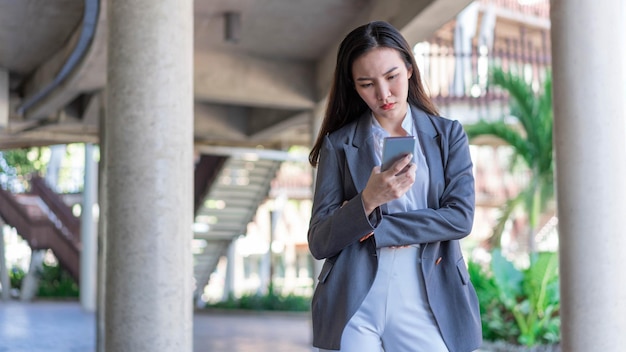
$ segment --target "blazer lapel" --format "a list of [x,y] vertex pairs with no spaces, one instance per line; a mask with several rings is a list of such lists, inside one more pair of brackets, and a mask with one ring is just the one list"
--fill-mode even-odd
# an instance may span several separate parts
[[369,111],[359,118],[355,126],[353,138],[349,138],[348,142],[344,145],[344,149],[346,157],[346,162],[357,192],[361,192],[365,188],[373,167],[377,165],[374,155],[374,150],[373,139],[371,135],[371,124],[368,119],[369,115]]
[[429,186],[427,198],[428,207],[439,208],[439,199],[434,185],[436,180],[443,180],[443,168],[440,144],[441,142],[441,137],[436,131],[427,114],[418,108],[411,106],[413,116],[420,143],[429,168]]

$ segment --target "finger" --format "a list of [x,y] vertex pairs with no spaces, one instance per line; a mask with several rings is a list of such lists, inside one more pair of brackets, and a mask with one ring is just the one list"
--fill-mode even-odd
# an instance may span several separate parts
[[406,167],[403,173],[405,176],[410,177],[414,180],[415,178],[416,173],[417,169],[417,165],[415,163],[411,163]]
[[416,174],[416,170],[417,168],[416,164],[412,163],[411,163],[407,165],[402,169],[402,170],[394,175],[394,176],[398,177],[397,176],[403,175],[407,173],[414,174]]
[[403,158],[402,158],[395,162],[392,166],[388,171],[393,175],[396,175],[402,172],[402,171],[411,161],[413,156],[412,154],[408,154]]
[[402,173],[398,175],[396,175],[397,184],[399,189],[403,191],[403,193],[407,191],[411,188],[415,181],[415,172],[413,171],[409,168],[408,171]]

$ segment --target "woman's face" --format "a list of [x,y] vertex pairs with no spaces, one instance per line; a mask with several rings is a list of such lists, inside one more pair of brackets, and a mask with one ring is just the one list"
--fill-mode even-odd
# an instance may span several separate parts
[[412,74],[412,68],[407,69],[406,65],[399,52],[395,49],[383,47],[378,47],[367,52],[354,61],[352,67],[352,72],[356,90],[359,95],[372,111],[379,122],[383,125],[392,122],[401,122],[406,114],[408,105],[407,101],[409,80]]

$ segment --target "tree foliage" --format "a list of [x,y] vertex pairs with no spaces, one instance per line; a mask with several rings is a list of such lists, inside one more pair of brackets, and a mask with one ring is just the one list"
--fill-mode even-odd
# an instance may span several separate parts
[[492,244],[499,246],[499,240],[505,227],[505,223],[509,220],[517,207],[523,206],[528,218],[529,227],[528,242],[530,252],[535,250],[534,238],[538,223],[539,216],[547,209],[550,200],[554,199],[554,180],[553,139],[552,81],[550,73],[546,78],[540,91],[536,93],[530,84],[521,77],[509,71],[505,71],[498,67],[494,67],[491,72],[491,84],[500,88],[510,96],[510,118],[514,123],[505,118],[495,121],[487,121],[482,119],[475,124],[464,126],[470,140],[479,136],[491,135],[500,139],[513,148],[514,159],[521,159],[531,172],[531,178],[529,184],[520,193],[517,197],[508,200],[501,210],[501,216],[498,223],[495,227]]
[[24,148],[22,149],[17,149],[1,151],[0,154],[0,158],[4,160],[0,162],[0,172],[3,173],[13,175],[25,175],[42,169],[44,165],[42,158],[41,148]]
[[39,172],[45,168],[45,162],[42,154],[42,148],[28,148],[0,151],[0,187],[14,191],[19,192],[23,191],[27,186],[26,176],[35,172]]

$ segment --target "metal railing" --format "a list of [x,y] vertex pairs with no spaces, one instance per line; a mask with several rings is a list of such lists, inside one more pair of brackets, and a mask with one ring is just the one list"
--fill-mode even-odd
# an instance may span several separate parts
[[489,79],[490,69],[494,66],[498,66],[507,71],[512,71],[526,80],[534,89],[538,91],[549,72],[551,65],[548,32],[542,31],[528,36],[525,30],[521,30],[519,38],[498,38],[491,50],[485,46],[472,45],[469,52],[456,52],[452,41],[436,38],[427,42],[418,43],[414,49],[416,58],[423,82],[429,91],[432,98],[439,107],[444,110],[455,104],[461,103],[483,112],[484,115],[491,116],[495,111],[501,113],[507,110],[508,104],[508,95],[504,91],[490,85]]
[[481,5],[492,5],[512,11],[520,14],[545,18],[549,18],[550,14],[550,4],[549,0],[478,0]]

